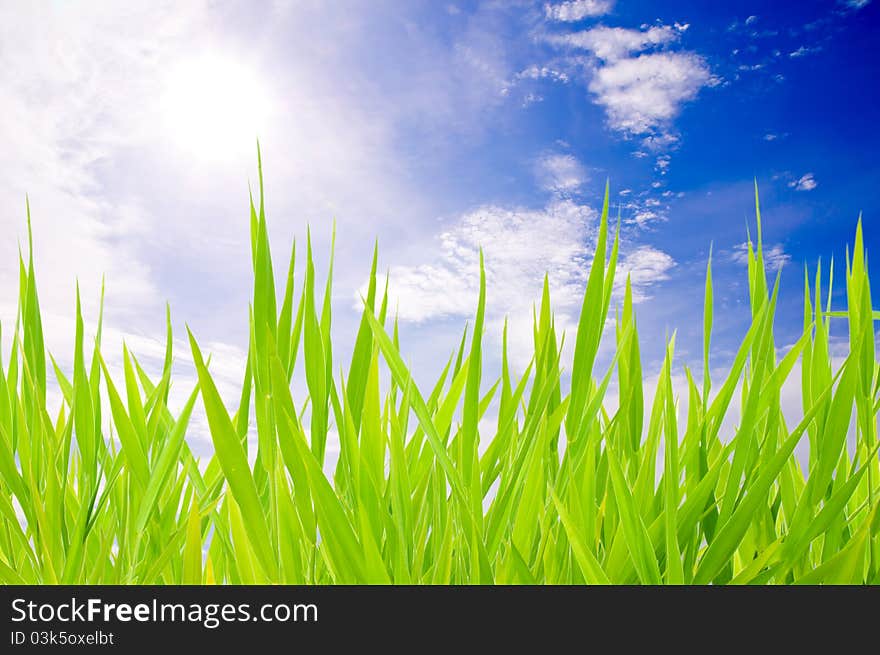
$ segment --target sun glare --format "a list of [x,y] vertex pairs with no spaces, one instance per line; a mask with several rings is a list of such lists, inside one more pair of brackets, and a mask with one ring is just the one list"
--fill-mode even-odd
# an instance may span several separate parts
[[176,144],[205,159],[220,160],[251,152],[256,138],[265,135],[270,105],[265,89],[253,72],[232,58],[216,55],[206,55],[181,63],[169,75],[161,103],[166,132]]

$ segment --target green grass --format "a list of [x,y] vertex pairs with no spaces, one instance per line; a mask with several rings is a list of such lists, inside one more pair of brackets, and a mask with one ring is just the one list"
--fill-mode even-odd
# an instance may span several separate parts
[[[770,287],[763,262],[760,227],[747,253],[751,324],[725,377],[712,377],[708,364],[713,321],[711,264],[705,277],[703,374],[696,380],[687,367],[687,416],[678,417],[673,385],[674,337],[670,339],[651,406],[646,406],[636,320],[628,280],[621,308],[611,308],[619,237],[608,229],[606,192],[595,258],[589,271],[569,371],[563,372],[548,287],[535,314],[533,358],[521,377],[511,375],[505,337],[500,379],[483,376],[485,277],[482,273],[475,320],[433,386],[419,389],[399,347],[397,324],[388,316],[387,281],[378,279],[375,253],[363,313],[349,366],[333,357],[329,276],[322,291],[315,276],[311,243],[306,246],[305,280],[294,280],[295,248],[286,279],[275,280],[261,196],[249,209],[254,282],[247,365],[237,411],[228,413],[195,335],[188,335],[199,383],[177,416],[168,409],[173,353],[170,314],[163,373],[150,378],[133,352],[123,352],[123,374],[113,380],[97,344],[86,346],[78,296],[73,374],[69,379],[45,351],[31,244],[21,266],[20,309],[8,362],[0,362],[0,583],[529,583],[716,583],[880,583],[877,414],[880,396],[869,280],[860,223],[846,268],[846,310],[831,309],[831,279],[823,293],[821,272],[804,282],[803,334],[780,359],[772,334],[779,279]],[[197,462],[184,438],[196,402],[203,402],[215,451],[208,462]],[[799,369],[803,419],[791,426],[782,414],[781,387]],[[838,367],[832,363],[828,336],[832,324],[849,338],[848,355]],[[328,433],[338,431],[340,452],[333,476],[324,475]],[[607,371],[596,364],[601,339],[614,339],[614,359]],[[741,408],[732,440],[719,437],[732,404]],[[291,379],[303,372],[309,398],[293,398]],[[62,390],[61,410],[47,408],[47,386]],[[489,431],[483,418],[490,405],[497,409],[497,422]],[[801,441],[810,454],[803,465],[793,452]],[[257,449],[247,452],[255,421]],[[854,422],[856,447],[846,439]]]

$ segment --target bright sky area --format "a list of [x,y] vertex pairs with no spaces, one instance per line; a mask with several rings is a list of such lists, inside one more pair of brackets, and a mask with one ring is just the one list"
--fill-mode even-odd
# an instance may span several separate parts
[[381,271],[390,271],[392,303],[400,315],[403,351],[424,384],[438,374],[476,308],[478,249],[485,250],[488,281],[487,347],[498,360],[503,319],[509,317],[514,360],[529,349],[532,310],[547,271],[559,327],[572,340],[606,180],[610,181],[612,216],[621,218],[621,276],[632,276],[647,372],[656,373],[666,337],[678,329],[677,361],[700,367],[703,276],[711,244],[716,293],[714,359],[722,369],[749,322],[743,243],[754,230],[754,181],[760,189],[766,254],[772,269],[783,268],[777,343],[783,347],[802,326],[803,270],[833,257],[840,266],[862,211],[869,252],[880,252],[880,166],[878,162],[880,3],[867,0],[721,3],[635,0],[330,2],[3,2],[0,7],[0,315],[5,353],[15,321],[19,243],[26,244],[25,194],[30,195],[39,286],[49,346],[63,368],[71,364],[75,281],[80,281],[88,321],[95,324],[101,277],[106,274],[106,338],[116,360],[122,338],[147,364],[162,357],[165,301],[170,301],[182,374],[176,393],[184,396],[191,381],[183,328],[187,322],[213,357],[212,369],[234,399],[245,357],[250,283],[247,186],[256,182],[255,138],[262,140],[267,211],[279,274],[295,237],[302,246],[310,224],[321,272],[326,270],[332,222],[337,228],[333,319],[340,363],[347,362],[375,238],[379,241]]

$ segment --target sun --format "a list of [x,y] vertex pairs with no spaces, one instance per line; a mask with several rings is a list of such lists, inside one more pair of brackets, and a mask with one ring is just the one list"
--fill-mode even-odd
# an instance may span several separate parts
[[166,132],[175,144],[204,159],[223,160],[251,152],[257,136],[266,136],[270,111],[270,100],[264,86],[254,72],[235,59],[220,54],[209,54],[186,60],[175,67],[168,76],[161,100],[161,110]]

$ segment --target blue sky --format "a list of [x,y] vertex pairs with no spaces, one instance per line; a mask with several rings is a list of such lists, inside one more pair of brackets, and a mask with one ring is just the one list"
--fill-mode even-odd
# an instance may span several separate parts
[[679,361],[699,365],[703,273],[710,243],[715,250],[716,359],[720,368],[747,324],[745,273],[740,254],[748,222],[753,226],[753,180],[760,186],[767,251],[784,268],[777,341],[784,346],[800,328],[803,264],[842,257],[863,211],[868,251],[880,251],[875,219],[880,212],[878,102],[880,2],[647,2],[602,0],[473,2],[277,2],[2,3],[0,12],[0,230],[0,312],[6,345],[15,313],[17,242],[25,236],[24,196],[31,196],[40,287],[49,342],[62,363],[69,361],[74,283],[78,276],[93,321],[102,274],[106,274],[108,339],[125,340],[147,361],[161,353],[162,307],[168,299],[179,330],[186,321],[215,354],[215,366],[233,396],[244,355],[250,268],[247,241],[247,182],[256,180],[254,136],[262,138],[271,234],[280,271],[290,242],[311,226],[323,270],[333,219],[338,229],[333,321],[342,362],[353,337],[373,238],[379,240],[382,267],[390,272],[407,358],[428,382],[448,356],[475,307],[477,248],[485,247],[489,280],[488,344],[498,352],[502,319],[510,318],[513,347],[527,351],[531,309],[548,270],[560,325],[572,336],[605,180],[622,221],[622,269],[632,275],[648,370],[658,367],[664,336],[677,328]]

